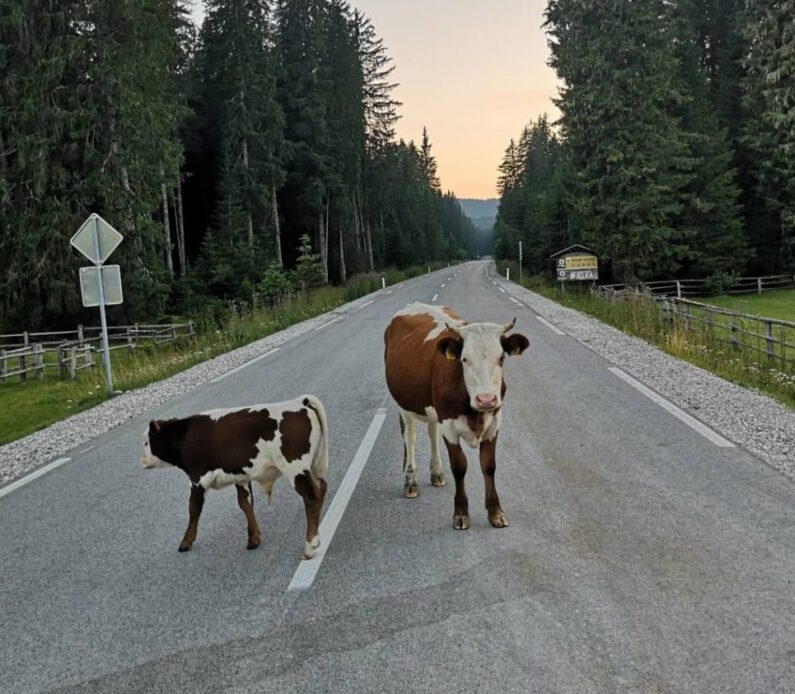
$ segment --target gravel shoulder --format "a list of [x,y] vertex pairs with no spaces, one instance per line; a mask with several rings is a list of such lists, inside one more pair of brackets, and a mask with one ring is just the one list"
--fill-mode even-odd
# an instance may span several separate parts
[[771,398],[725,380],[701,368],[667,354],[653,345],[575,310],[563,306],[495,274],[494,278],[510,294],[547,320],[592,350],[634,376],[689,413],[747,450],[790,479],[795,481],[795,412]]
[[0,488],[40,466],[132,419],[196,388],[303,334],[312,330],[332,319],[351,313],[380,295],[379,291],[343,305],[333,310],[293,325],[281,331],[192,367],[171,377],[135,390],[125,392],[95,407],[53,424],[46,428],[0,447]]

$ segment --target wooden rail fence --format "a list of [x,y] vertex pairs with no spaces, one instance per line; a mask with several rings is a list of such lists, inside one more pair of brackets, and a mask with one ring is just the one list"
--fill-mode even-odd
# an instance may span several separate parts
[[[617,291],[634,291],[645,292],[657,296],[673,296],[680,298],[703,296],[707,279],[683,279],[681,280],[666,280],[647,282],[642,282],[637,285],[620,284],[602,285],[596,287],[596,291],[604,292]],[[754,293],[761,294],[765,291],[776,289],[785,289],[795,287],[795,275],[772,275],[767,276],[740,278],[725,293],[731,294]]]
[[[18,376],[21,382],[25,382],[29,373],[37,380],[43,379],[45,369],[57,369],[59,378],[75,379],[77,372],[95,367],[95,352],[102,358],[101,343],[101,328],[78,326],[75,331],[29,332],[0,335],[0,383],[7,383],[9,378]],[[195,328],[192,322],[181,324],[141,324],[108,327],[109,350],[132,349],[145,342],[158,345],[174,342],[180,338],[195,339]]]
[[647,303],[657,308],[661,314],[662,322],[669,326],[679,328],[691,333],[700,333],[710,340],[726,344],[736,351],[746,350],[760,356],[760,363],[766,359],[769,364],[777,363],[785,371],[795,371],[795,322],[746,314],[674,296],[659,295],[627,289],[619,290],[596,286],[594,293],[613,301],[633,301]]

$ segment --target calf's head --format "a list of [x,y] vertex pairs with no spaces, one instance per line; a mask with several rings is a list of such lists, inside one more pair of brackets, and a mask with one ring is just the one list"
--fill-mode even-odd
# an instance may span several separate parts
[[471,323],[457,327],[447,326],[449,334],[438,341],[437,348],[447,359],[460,361],[463,373],[463,379],[468,393],[471,409],[482,412],[491,412],[501,407],[502,368],[506,355],[520,355],[529,345],[529,340],[523,335],[518,333],[507,335],[515,324],[515,319],[509,323],[504,325],[489,323]]
[[168,448],[166,438],[163,431],[162,422],[154,420],[150,422],[148,429],[143,434],[143,454],[140,462],[143,468],[150,469],[168,467],[175,463],[162,459],[168,457]]

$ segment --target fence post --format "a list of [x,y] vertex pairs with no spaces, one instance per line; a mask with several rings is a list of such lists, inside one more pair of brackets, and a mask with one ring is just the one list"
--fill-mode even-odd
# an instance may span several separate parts
[[126,341],[128,346],[131,347],[133,346],[133,343],[131,331],[131,326],[127,325],[129,326],[126,326]]
[[670,322],[671,319],[670,314],[670,310],[669,302],[667,298],[663,298],[662,303],[663,322]]
[[681,288],[681,284],[679,280],[676,280],[676,284],[677,298],[681,298],[682,296]]
[[76,376],[77,364],[77,347],[73,345],[70,350],[70,356],[69,369],[70,379],[74,380]]
[[7,383],[7,363],[6,350],[2,349],[0,352],[0,379],[3,383]]
[[84,364],[93,368],[94,366],[93,351],[90,345],[84,345]]
[[176,325],[172,323],[171,329],[172,341],[176,343],[177,338],[177,334]]
[[38,380],[42,380],[44,375],[44,349],[42,344],[38,343],[33,346],[33,365],[36,373],[34,377]]
[[763,290],[763,282],[761,277],[757,277],[757,291],[759,295],[761,295]]
[[[24,351],[19,354],[19,368],[20,372],[19,375],[21,384],[26,382],[26,355]],[[26,348],[28,345],[28,335],[26,331],[25,336]]]
[[738,336],[737,313],[732,315],[731,330],[731,341],[733,346],[735,350],[739,350],[740,346]]
[[686,330],[691,331],[691,308],[689,304],[684,304],[685,324]]
[[79,324],[77,328],[77,332],[78,340],[79,345],[82,346],[84,342],[84,329],[82,324]]
[[26,348],[30,346],[29,338],[29,334],[26,330],[23,333],[23,339],[24,347],[27,347]]
[[[767,350],[767,354],[768,360],[773,361],[775,358],[775,342],[773,334],[773,326],[772,321],[767,320],[769,321],[765,321],[765,327]],[[783,334],[782,336],[782,342],[783,340]]]
[[66,366],[65,361],[65,350],[63,346],[57,346],[56,356],[58,365],[58,375],[59,379],[63,378],[65,373]]
[[196,336],[193,322],[191,319],[188,324],[189,326],[189,336],[192,341],[195,341]]

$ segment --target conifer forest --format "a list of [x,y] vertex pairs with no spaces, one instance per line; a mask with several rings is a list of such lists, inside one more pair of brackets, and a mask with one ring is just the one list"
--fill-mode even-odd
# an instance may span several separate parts
[[182,0],[0,0],[0,332],[69,326],[88,314],[82,309],[76,271],[83,264],[68,241],[89,214],[96,211],[125,236],[112,260],[123,268],[124,302],[115,315],[121,320],[148,320],[218,302],[250,302],[295,283],[298,259],[314,261],[311,283],[342,283],[353,273],[470,257],[477,253],[477,233],[451,193],[443,194],[428,132],[417,133],[419,144],[395,139],[400,103],[394,98],[393,63],[373,24],[344,0],[205,0],[205,21],[196,29]]

